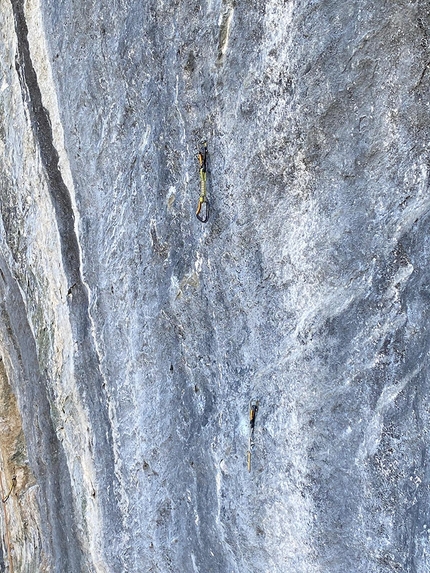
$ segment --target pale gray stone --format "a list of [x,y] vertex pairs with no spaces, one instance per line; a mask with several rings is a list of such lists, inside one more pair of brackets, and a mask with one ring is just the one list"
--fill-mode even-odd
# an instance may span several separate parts
[[[310,0],[100,1],[6,0],[2,3],[0,46],[0,348],[5,370],[0,412],[1,487],[4,491],[15,473],[18,487],[3,506],[1,570],[62,572],[339,573],[427,572],[429,568],[429,356],[430,336],[429,145],[430,13],[427,1]],[[208,197],[211,209],[208,224],[194,217],[200,192],[197,154],[202,139],[208,142]],[[249,401],[258,400],[251,468],[248,473]]]

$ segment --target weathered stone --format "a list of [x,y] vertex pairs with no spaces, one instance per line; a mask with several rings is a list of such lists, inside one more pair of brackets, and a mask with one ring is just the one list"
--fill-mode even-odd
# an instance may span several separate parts
[[[430,12],[426,1],[235,0],[132,2],[2,0],[0,46],[0,354],[0,482],[4,496],[14,474],[18,483],[2,509],[2,571],[107,572],[247,572],[342,573],[423,572],[429,569],[428,353],[430,348],[429,307],[429,45]],[[194,215],[199,195],[197,151],[202,138],[209,142],[208,195],[211,207],[210,221],[203,226]],[[247,468],[249,402],[259,399],[250,472]]]

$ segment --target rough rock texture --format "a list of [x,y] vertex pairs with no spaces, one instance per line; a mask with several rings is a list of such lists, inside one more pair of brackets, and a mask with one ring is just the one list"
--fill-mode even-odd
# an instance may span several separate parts
[[[430,340],[430,237],[429,152],[430,142],[430,9],[427,0],[189,0],[111,0],[0,0],[0,484],[3,498],[16,478],[16,485],[0,513],[2,540],[0,570],[11,572],[357,573],[428,572],[430,568],[429,360]],[[210,220],[203,226],[194,216],[199,194],[197,151],[200,139],[208,139]],[[259,399],[251,473],[247,469],[249,400]]]

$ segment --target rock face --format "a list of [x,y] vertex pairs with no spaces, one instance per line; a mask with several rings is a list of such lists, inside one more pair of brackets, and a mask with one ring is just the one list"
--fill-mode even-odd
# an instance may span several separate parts
[[[430,9],[426,0],[304,0],[113,1],[1,0],[0,69],[0,480],[2,503],[0,570],[10,572],[352,573],[427,572],[430,567],[429,353],[430,349],[430,236],[429,153],[430,142]],[[202,139],[208,139],[208,194],[211,218],[205,226],[194,217],[200,190],[196,152]],[[247,468],[250,400],[258,400],[250,473]]]

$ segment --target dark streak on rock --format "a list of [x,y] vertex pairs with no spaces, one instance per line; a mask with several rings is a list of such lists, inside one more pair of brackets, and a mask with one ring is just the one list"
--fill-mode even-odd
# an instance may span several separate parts
[[[59,167],[59,156],[54,144],[51,124],[48,111],[44,107],[36,73],[31,58],[28,37],[28,30],[24,12],[23,0],[11,0],[15,23],[18,51],[16,58],[16,69],[19,77],[23,99],[27,103],[32,127],[46,175],[48,187],[54,209],[60,238],[62,259],[65,273],[69,284],[73,286],[73,296],[68,298],[73,338],[78,343],[78,349],[75,355],[75,372],[76,380],[81,392],[81,397],[91,417],[93,429],[101,455],[94,455],[99,479],[105,492],[115,492],[114,463],[111,432],[106,397],[103,390],[103,380],[94,341],[92,337],[90,321],[88,292],[81,275],[79,243],[75,228],[74,215],[70,193],[62,177]],[[109,516],[108,530],[114,532],[119,514],[112,495],[106,495],[101,497],[105,515]],[[64,517],[64,511],[58,512],[60,522]],[[79,570],[73,567],[65,568],[71,571]]]

